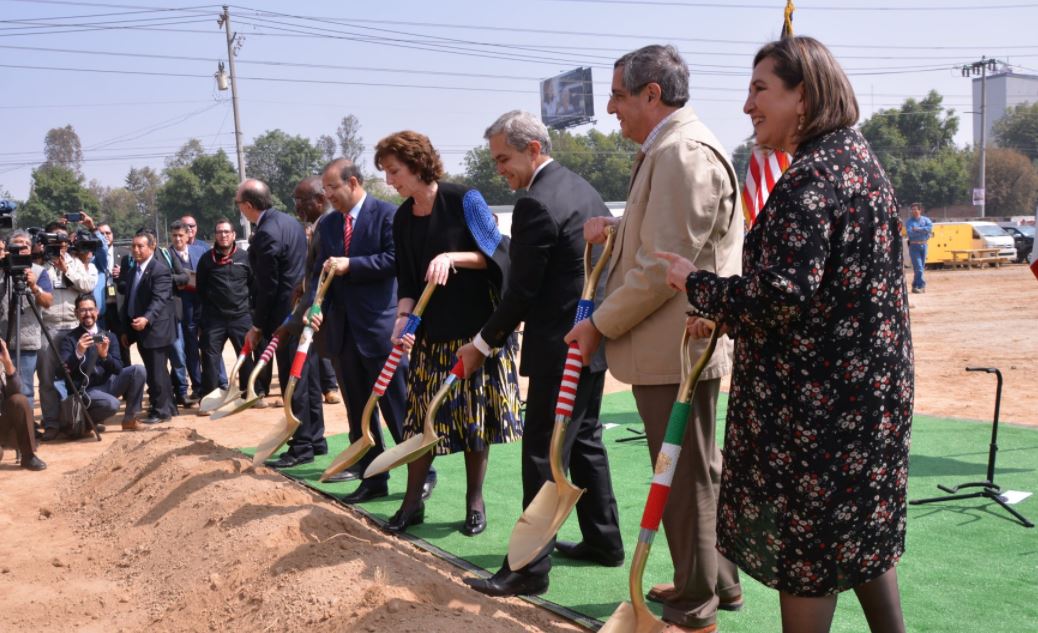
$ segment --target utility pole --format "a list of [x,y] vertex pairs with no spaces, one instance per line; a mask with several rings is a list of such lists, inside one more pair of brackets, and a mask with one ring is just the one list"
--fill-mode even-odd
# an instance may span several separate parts
[[979,217],[984,218],[986,206],[986,80],[988,70],[994,71],[996,67],[996,60],[983,57],[978,61],[964,65],[961,70],[963,77],[981,75],[980,118],[979,177],[978,187],[974,191],[973,199],[975,204],[979,209]]
[[[230,83],[232,95],[232,105],[234,118],[236,146],[239,180],[244,181],[246,177],[243,144],[243,135],[241,130],[236,82],[236,70],[235,63],[237,35],[232,33],[228,5],[223,5],[223,12],[217,23],[224,28],[226,35],[230,76]],[[251,230],[249,222],[241,215],[244,237],[248,240]]]

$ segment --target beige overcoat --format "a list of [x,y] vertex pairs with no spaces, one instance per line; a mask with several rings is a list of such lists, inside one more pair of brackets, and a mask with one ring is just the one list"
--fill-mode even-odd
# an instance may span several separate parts
[[[698,268],[727,276],[740,274],[743,225],[736,177],[723,146],[688,105],[675,113],[664,125],[633,177],[611,260],[606,285],[606,298],[594,313],[593,322],[606,338],[606,361],[615,378],[636,386],[680,383],[679,345],[688,307],[686,294],[670,288],[666,281],[667,262],[653,255],[658,251],[675,252],[691,260]],[[731,371],[731,342],[725,337],[719,345],[701,378],[720,378]],[[692,351],[696,357],[705,349],[705,341],[697,342]]]

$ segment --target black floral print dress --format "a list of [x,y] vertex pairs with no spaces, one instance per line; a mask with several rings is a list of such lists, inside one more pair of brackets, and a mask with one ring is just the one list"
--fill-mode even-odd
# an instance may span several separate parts
[[697,271],[686,280],[690,304],[701,314],[727,325],[735,340],[734,370],[730,395],[717,526],[719,550],[752,577],[769,586],[799,596],[822,596],[849,589],[875,578],[894,566],[904,551],[910,423],[913,406],[913,361],[899,222],[893,189],[863,136],[852,129],[840,129],[803,143],[744,241],[743,276],[724,278]]

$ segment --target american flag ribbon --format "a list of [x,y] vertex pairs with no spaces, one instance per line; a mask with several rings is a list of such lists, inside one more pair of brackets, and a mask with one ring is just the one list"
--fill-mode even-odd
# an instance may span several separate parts
[[791,162],[790,156],[785,152],[767,149],[754,145],[748,164],[747,174],[744,180],[742,192],[743,209],[747,228],[752,227],[765,205],[771,191]]
[[[374,394],[381,398],[394,375],[403,355],[404,350],[402,345],[398,345],[393,348],[380,373],[373,388]],[[415,333],[422,319],[414,314],[411,314],[405,327],[401,333],[401,337],[406,335]]]

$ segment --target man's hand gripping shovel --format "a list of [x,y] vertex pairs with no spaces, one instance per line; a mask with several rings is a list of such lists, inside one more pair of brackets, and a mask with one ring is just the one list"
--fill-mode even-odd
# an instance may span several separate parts
[[[524,567],[536,558],[555,536],[585,491],[571,483],[566,477],[563,465],[562,453],[567,428],[572,415],[583,364],[578,343],[572,342],[568,350],[556,406],[555,421],[551,440],[549,461],[553,481],[546,481],[519,518],[510,536],[508,551],[509,567],[514,570]],[[610,226],[602,255],[595,266],[591,266],[592,244],[586,244],[584,257],[585,283],[574,323],[590,317],[594,307],[594,297],[599,278],[609,259],[615,236],[615,229]]]
[[599,633],[658,633],[664,630],[667,624],[655,616],[648,608],[645,602],[643,587],[643,575],[654,537],[658,531],[669,494],[691,408],[690,402],[700,375],[714,351],[719,334],[719,328],[714,326],[706,349],[693,368],[689,369],[689,339],[687,331],[682,338],[682,361],[683,379],[665,431],[664,441],[655,463],[654,474],[641,522],[641,527],[629,574],[630,602],[621,603],[601,629]]
[[296,385],[300,378],[313,339],[314,329],[311,324],[311,319],[321,314],[321,305],[335,275],[322,268],[314,301],[307,313],[306,324],[301,335],[294,357],[289,379],[283,397],[284,417],[278,424],[260,443],[253,458],[254,467],[261,465],[289,439],[298,428],[301,422],[293,413],[291,403]]
[[[403,344],[394,347],[386,361],[362,412],[360,437],[335,458],[332,463],[321,475],[320,481],[324,482],[329,478],[357,463],[374,445],[374,439],[371,433],[370,425],[375,406],[389,384],[404,354]],[[436,282],[428,282],[411,314],[405,327],[400,336],[415,333],[421,321],[421,316],[436,286]]]

